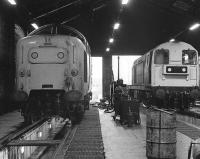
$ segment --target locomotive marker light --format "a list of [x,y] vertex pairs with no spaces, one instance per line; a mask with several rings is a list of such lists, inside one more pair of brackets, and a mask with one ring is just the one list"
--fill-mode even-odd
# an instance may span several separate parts
[[200,27],[200,23],[196,23],[192,25],[189,29],[190,31],[191,29],[191,31],[196,29]]
[[170,40],[170,42],[174,42],[176,40],[174,38]]
[[34,59],[38,58],[38,53],[37,52],[33,52],[31,55],[32,58]]
[[170,68],[167,69],[169,73],[170,72],[173,70]]
[[59,52],[57,55],[57,56],[59,59],[63,59],[64,57],[64,53],[63,52]]
[[110,50],[110,48],[106,48],[106,52],[109,52]]
[[186,72],[186,68],[182,68],[182,72]]
[[167,67],[167,71],[170,72],[172,71],[172,68],[169,67],[168,69]]
[[16,4],[15,0],[6,0],[12,5],[16,5]]

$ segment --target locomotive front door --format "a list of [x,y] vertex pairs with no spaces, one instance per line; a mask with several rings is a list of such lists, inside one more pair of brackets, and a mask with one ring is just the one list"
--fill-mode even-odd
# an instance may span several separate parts
[[38,90],[45,89],[63,89],[64,83],[64,76],[65,66],[64,68],[62,64],[32,64],[30,67],[31,78],[29,80],[29,84],[30,88],[28,88],[32,90],[36,89]]

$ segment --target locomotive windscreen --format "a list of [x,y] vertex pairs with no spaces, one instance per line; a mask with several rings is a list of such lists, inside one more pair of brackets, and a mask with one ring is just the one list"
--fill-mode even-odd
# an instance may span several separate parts
[[182,53],[182,64],[189,65],[196,65],[197,61],[197,54],[195,50],[183,50]]
[[154,54],[154,63],[157,64],[169,64],[169,50],[167,49],[159,49],[155,51]]

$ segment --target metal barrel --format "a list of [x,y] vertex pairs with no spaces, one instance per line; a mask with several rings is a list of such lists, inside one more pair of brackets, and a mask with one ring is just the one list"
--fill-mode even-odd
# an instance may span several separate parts
[[128,120],[128,116],[129,108],[128,98],[126,97],[120,97],[120,119],[123,120]]
[[146,116],[147,116],[146,123],[146,155],[148,159],[175,159],[176,157],[176,116],[174,111],[167,111],[159,109],[153,108],[148,108]]

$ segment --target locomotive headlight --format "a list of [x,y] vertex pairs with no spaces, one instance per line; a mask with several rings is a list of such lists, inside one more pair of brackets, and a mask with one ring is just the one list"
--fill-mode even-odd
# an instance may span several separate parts
[[57,56],[59,59],[63,59],[64,57],[64,53],[63,52],[59,52],[57,55]]
[[172,68],[169,67],[168,69],[167,67],[167,71],[170,72],[172,71]]
[[31,55],[32,58],[34,59],[38,58],[38,53],[37,52],[33,52]]
[[182,72],[186,72],[186,68],[182,68]]

